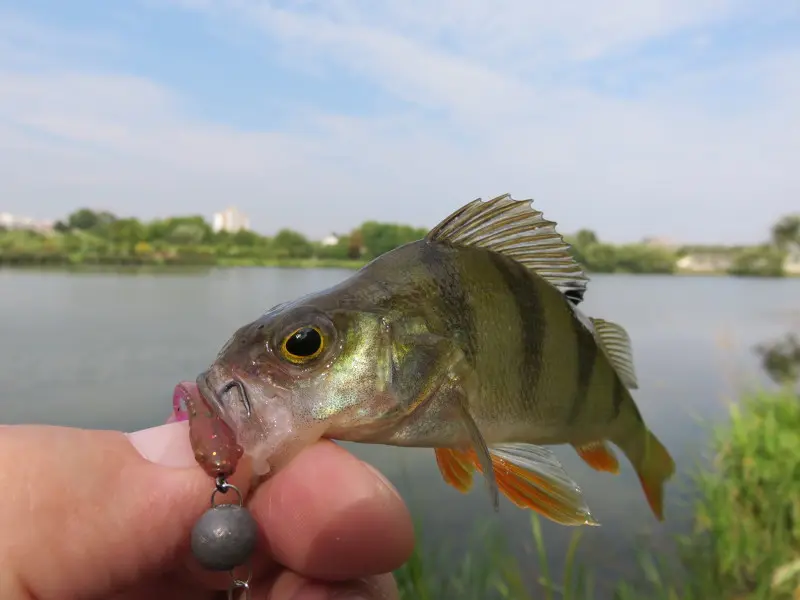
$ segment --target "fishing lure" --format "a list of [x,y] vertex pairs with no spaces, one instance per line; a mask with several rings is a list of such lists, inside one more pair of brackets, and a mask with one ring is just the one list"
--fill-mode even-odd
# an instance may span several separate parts
[[[244,497],[240,490],[227,480],[234,474],[239,461],[243,454],[243,448],[237,443],[235,433],[208,405],[202,395],[194,394],[182,384],[177,384],[173,394],[173,409],[176,419],[189,421],[190,441],[197,462],[214,481],[210,507],[198,520],[191,533],[191,551],[202,567],[211,571],[227,571],[232,579],[228,589],[228,599],[232,600],[237,590],[242,590],[241,600],[249,600],[252,570],[248,563],[255,549],[258,537],[258,526],[250,512],[244,505]],[[238,499],[232,503],[217,503],[218,494],[226,495],[232,491]],[[243,566],[247,574],[241,578],[234,572]]]

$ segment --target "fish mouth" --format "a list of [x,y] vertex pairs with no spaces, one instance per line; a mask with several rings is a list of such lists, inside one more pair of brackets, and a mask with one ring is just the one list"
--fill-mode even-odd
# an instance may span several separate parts
[[246,385],[238,378],[233,376],[224,380],[222,384],[214,385],[213,378],[209,370],[198,375],[196,382],[200,395],[204,398],[209,406],[216,414],[230,425],[230,415],[239,412],[233,404],[238,402],[244,410],[246,417],[250,418],[252,414],[252,403]]

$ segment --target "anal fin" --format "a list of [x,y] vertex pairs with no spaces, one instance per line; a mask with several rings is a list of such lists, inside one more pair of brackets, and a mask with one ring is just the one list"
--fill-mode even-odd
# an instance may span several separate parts
[[[494,476],[498,490],[517,506],[535,511],[554,522],[565,525],[598,525],[587,507],[580,488],[566,473],[551,450],[542,447],[526,444],[505,444],[489,448]],[[473,449],[465,451],[445,449],[436,449],[437,462],[446,482],[463,492],[468,490],[475,470],[483,472],[480,459]]]
[[619,462],[612,449],[603,441],[598,441],[580,446],[573,446],[582,460],[595,470],[617,474],[619,473]]
[[565,525],[599,525],[590,512],[579,487],[566,473],[553,452],[543,447],[527,444],[505,444],[490,448],[498,486],[502,493],[518,506],[532,509],[553,521]]

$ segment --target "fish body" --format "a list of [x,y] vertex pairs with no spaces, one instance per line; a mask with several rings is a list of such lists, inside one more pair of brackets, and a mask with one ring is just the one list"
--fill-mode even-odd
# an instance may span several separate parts
[[456,211],[423,238],[382,255],[338,285],[283,304],[236,331],[212,366],[197,379],[201,393],[236,434],[239,444],[262,470],[278,468],[306,445],[321,437],[355,442],[433,448],[444,480],[461,491],[469,490],[475,470],[483,472],[496,507],[499,493],[562,524],[596,524],[580,491],[546,446],[569,444],[595,469],[616,472],[619,464],[607,441],[619,447],[636,470],[654,514],[662,519],[663,484],[674,472],[673,460],[645,424],[629,390],[637,388],[627,333],[619,325],[584,315],[580,310],[587,279],[553,224],[527,202],[501,196],[488,202],[477,200]]

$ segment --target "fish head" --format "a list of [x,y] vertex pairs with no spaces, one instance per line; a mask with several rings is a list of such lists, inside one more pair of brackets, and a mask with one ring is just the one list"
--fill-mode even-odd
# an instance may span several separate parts
[[355,310],[327,309],[302,300],[277,306],[261,317],[239,328],[223,347],[210,367],[197,377],[198,388],[210,407],[234,432],[237,442],[251,459],[254,472],[262,475],[283,465],[304,448],[334,430],[352,426],[365,428],[382,426],[395,407],[392,398],[383,392],[389,380],[391,347],[385,322],[380,315]]

